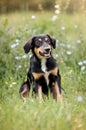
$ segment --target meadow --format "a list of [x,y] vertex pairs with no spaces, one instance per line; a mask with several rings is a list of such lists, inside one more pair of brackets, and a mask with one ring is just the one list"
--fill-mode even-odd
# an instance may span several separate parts
[[[14,12],[16,13],[4,14],[0,14],[0,130],[6,130],[4,129],[11,130],[86,130],[86,18],[85,14],[62,14],[56,15],[51,12],[50,13],[46,12]],[[49,99],[45,97],[43,102],[41,104],[36,97],[35,99],[30,93],[30,96],[24,104],[21,99],[19,93],[19,88],[22,82],[26,80],[26,74],[29,64],[29,58],[31,55],[31,53],[25,55],[23,48],[24,45],[29,39],[31,37],[38,34],[42,34],[43,33],[49,34],[56,38],[57,42],[57,46],[56,50],[53,50],[53,55],[56,59],[59,66],[62,80],[62,85],[66,92],[63,91],[63,103],[57,102],[52,99],[51,95],[49,95]]]

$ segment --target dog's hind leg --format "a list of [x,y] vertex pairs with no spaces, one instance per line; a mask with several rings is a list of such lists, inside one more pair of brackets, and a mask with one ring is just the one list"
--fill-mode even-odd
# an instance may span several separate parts
[[29,95],[30,88],[30,84],[28,82],[24,82],[21,86],[19,91],[20,95],[24,102],[26,101],[26,99]]

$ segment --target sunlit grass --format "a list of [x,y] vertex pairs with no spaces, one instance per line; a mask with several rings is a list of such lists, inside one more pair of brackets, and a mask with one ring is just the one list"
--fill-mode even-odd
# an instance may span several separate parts
[[[19,13],[17,12],[9,14],[0,16],[0,80],[0,114],[1,112],[0,119],[0,129],[3,130],[7,129],[8,130],[27,130],[25,129],[32,130],[60,130],[85,130],[86,114],[86,109],[85,111],[86,105],[86,42],[86,19],[83,15],[79,14],[70,15],[64,14],[59,14],[58,18],[54,21],[51,21],[54,15],[52,11],[51,13],[45,12],[38,13],[30,12],[23,12]],[[28,98],[26,103],[24,104],[21,99],[18,92],[21,84],[26,78],[26,72],[29,65],[29,58],[31,54],[25,55],[23,49],[24,44],[28,41],[28,39],[34,35],[40,34],[41,33],[47,33],[53,35],[57,40],[57,49],[53,50],[53,54],[57,61],[59,66],[62,79],[62,85],[66,92],[66,95],[63,91],[63,105],[58,102],[54,101],[51,97],[48,99],[45,98],[44,102],[39,103],[38,99],[32,97]]]

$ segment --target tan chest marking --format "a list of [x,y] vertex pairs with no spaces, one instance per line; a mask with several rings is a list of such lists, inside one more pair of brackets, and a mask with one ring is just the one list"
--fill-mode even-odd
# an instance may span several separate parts
[[36,78],[36,80],[41,78],[43,76],[46,80],[48,86],[49,82],[49,79],[48,78],[50,74],[55,75],[57,75],[58,71],[58,68],[57,67],[55,68],[54,69],[50,71],[46,71],[45,73],[39,73],[33,72],[32,74],[34,78],[35,80]]

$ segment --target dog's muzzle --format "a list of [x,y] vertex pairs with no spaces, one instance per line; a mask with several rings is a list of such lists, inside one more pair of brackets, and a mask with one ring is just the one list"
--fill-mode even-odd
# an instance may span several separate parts
[[44,57],[49,58],[51,55],[51,48],[49,47],[44,47],[44,50],[43,51],[39,51],[39,54]]

